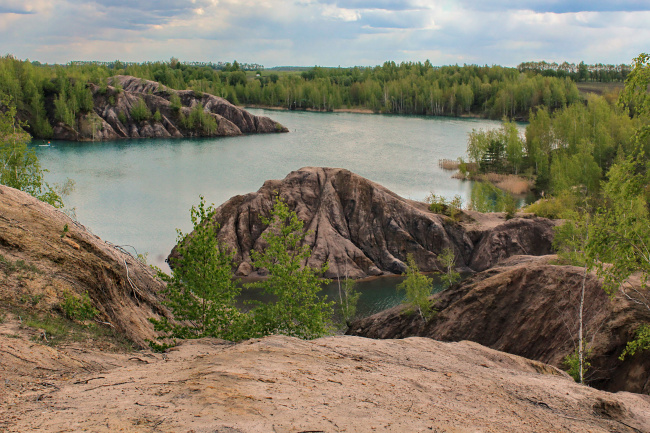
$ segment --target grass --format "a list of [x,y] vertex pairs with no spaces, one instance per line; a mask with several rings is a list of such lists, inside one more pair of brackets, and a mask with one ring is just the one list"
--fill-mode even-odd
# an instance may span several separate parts
[[39,274],[44,273],[38,268],[35,265],[26,263],[24,260],[17,260],[13,262],[2,255],[0,255],[0,268],[8,275],[12,274],[19,271],[34,273]]
[[479,176],[474,180],[480,180],[490,182],[500,189],[516,195],[520,195],[525,194],[530,191],[532,185],[531,181],[521,176],[510,174],[487,173]]
[[[123,333],[119,333],[112,327],[93,322],[87,324],[75,322],[51,313],[37,313],[21,307],[13,307],[10,312],[15,316],[21,318],[21,329],[28,329],[34,331],[40,331],[37,335],[33,335],[30,340],[51,346],[75,342],[81,343],[88,342],[94,347],[102,347],[106,350],[128,352],[136,349],[132,342],[125,337]],[[19,334],[13,338],[21,338]],[[6,317],[3,313],[1,317]]]

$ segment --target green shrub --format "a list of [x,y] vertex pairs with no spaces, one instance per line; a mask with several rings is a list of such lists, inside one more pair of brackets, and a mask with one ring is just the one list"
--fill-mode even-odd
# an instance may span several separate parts
[[425,198],[425,202],[429,205],[429,210],[434,213],[444,215],[449,217],[456,221],[457,221],[462,213],[462,198],[458,195],[454,196],[454,198],[450,200],[446,199],[444,196],[431,193],[430,195]]
[[84,321],[96,317],[99,313],[99,311],[93,307],[92,302],[87,292],[80,296],[66,292],[64,292],[63,301],[60,306],[64,314],[68,319],[73,320]]
[[552,197],[540,199],[524,208],[523,211],[533,213],[538,216],[551,219],[561,219],[570,217],[574,209],[576,208],[578,200],[576,196],[570,193],[566,192]]
[[417,311],[424,322],[428,321],[436,312],[432,308],[432,300],[429,299],[433,290],[433,280],[426,276],[421,274],[412,255],[410,253],[407,257],[407,264],[406,279],[396,287],[399,290],[404,290],[406,294],[406,302],[410,304]]
[[148,121],[152,116],[151,112],[143,99],[139,99],[137,103],[133,105],[130,112],[131,116],[135,122],[141,122]]
[[[580,362],[578,349],[577,346],[573,353],[567,355],[564,359],[564,364],[567,368],[567,372],[576,382],[580,383]],[[591,356],[592,350],[590,349],[585,349],[583,355],[583,378],[591,366],[591,363],[587,360]]]
[[619,358],[620,360],[624,360],[625,356],[629,355],[632,356],[638,351],[641,351],[650,349],[650,324],[643,324],[637,329],[635,337],[632,341],[629,342]]
[[127,119],[126,115],[123,111],[119,111],[117,116],[119,121],[123,124],[125,124],[127,123]]
[[179,95],[175,92],[170,95],[170,106],[171,110],[175,112],[179,112],[182,106],[181,101]]

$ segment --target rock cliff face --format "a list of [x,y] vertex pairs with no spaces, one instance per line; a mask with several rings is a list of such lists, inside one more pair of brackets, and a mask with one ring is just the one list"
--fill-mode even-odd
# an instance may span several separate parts
[[0,303],[38,310],[49,311],[57,308],[66,294],[89,294],[93,304],[100,312],[99,319],[141,346],[146,346],[145,339],[153,339],[155,335],[148,317],[171,316],[161,302],[159,293],[164,286],[162,282],[154,278],[150,268],[115,246],[103,241],[63,213],[23,192],[0,184],[0,279]]
[[[426,325],[417,315],[411,314],[406,306],[399,306],[354,322],[348,330],[348,334],[373,338],[403,338],[413,336],[423,336],[443,341],[471,340],[491,348],[562,367],[564,358],[575,351],[578,330],[578,309],[583,275],[583,268],[550,265],[549,261],[556,256],[541,257],[521,256],[511,258],[491,269],[477,274],[433,297],[437,313]],[[622,361],[618,358],[640,323],[650,323],[650,310],[620,294],[611,300],[601,287],[599,279],[589,274],[586,285],[584,324],[586,341],[591,352],[589,359],[591,366],[586,377],[590,385],[610,391],[622,390],[650,394],[650,356],[646,353],[639,353]],[[648,299],[650,295],[646,290],[641,293]]]
[[[264,244],[261,235],[269,228],[262,223],[260,215],[268,216],[276,193],[281,197],[305,224],[305,228],[309,233],[305,241],[313,248],[308,265],[317,267],[329,262],[326,278],[346,277],[357,278],[404,272],[407,255],[412,254],[420,269],[426,272],[442,269],[437,256],[446,248],[451,248],[456,256],[456,265],[459,270],[485,269],[495,263],[495,259],[517,254],[549,254],[552,250],[553,222],[542,218],[518,218],[508,221],[498,217],[473,214],[478,218],[489,219],[489,223],[457,223],[447,217],[431,213],[425,204],[402,198],[382,186],[344,169],[307,167],[291,173],[283,180],[269,180],[255,193],[233,197],[217,209],[213,219],[220,226],[219,239],[236,252],[237,274],[243,276],[261,272],[251,266],[250,250],[263,250]],[[471,213],[463,217],[471,221]]]
[[[233,136],[252,133],[264,133],[289,132],[285,127],[265,116],[255,116],[222,98],[205,93],[201,94],[192,90],[178,91],[166,87],[156,82],[128,76],[115,76],[105,90],[94,84],[89,85],[93,95],[94,109],[92,113],[84,114],[76,119],[76,129],[59,122],[53,125],[54,139],[60,139],[77,141],[110,140],[133,138],[173,138],[190,137]],[[216,121],[218,127],[213,132],[196,125],[190,127],[182,122],[181,117],[189,118],[192,110],[198,104],[202,104],[205,113]],[[144,101],[151,114],[159,111],[161,115],[159,120],[152,119],[137,122],[132,115],[132,109],[140,101]],[[172,94],[178,94],[182,107],[178,110],[174,110],[170,102]]]

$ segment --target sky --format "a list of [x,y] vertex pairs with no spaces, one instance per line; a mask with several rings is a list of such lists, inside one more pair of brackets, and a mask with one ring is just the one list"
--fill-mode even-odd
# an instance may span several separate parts
[[373,66],[388,61],[430,61],[433,65],[467,64],[515,66],[523,61],[575,62],[616,64],[630,63],[640,52],[650,52],[650,0],[603,1],[599,0],[536,0],[530,1],[498,0],[373,0],[93,0],[0,0],[0,55],[10,54],[19,59],[37,60],[43,63],[66,63],[73,60],[128,61],[134,62],[168,60],[173,56],[183,61],[234,61],[262,64],[266,67],[281,66]]

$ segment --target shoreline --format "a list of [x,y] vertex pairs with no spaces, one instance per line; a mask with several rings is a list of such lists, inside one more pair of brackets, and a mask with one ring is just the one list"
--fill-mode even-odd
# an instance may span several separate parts
[[467,113],[459,115],[432,115],[409,113],[384,113],[365,108],[339,108],[331,110],[322,110],[310,108],[305,108],[290,110],[289,108],[281,106],[271,106],[256,104],[246,104],[244,105],[237,105],[237,107],[245,109],[263,109],[273,111],[288,111],[301,112],[324,113],[343,113],[364,114],[387,115],[408,116],[432,118],[450,118],[473,119],[498,120],[499,119],[491,119],[488,117],[474,113]]

